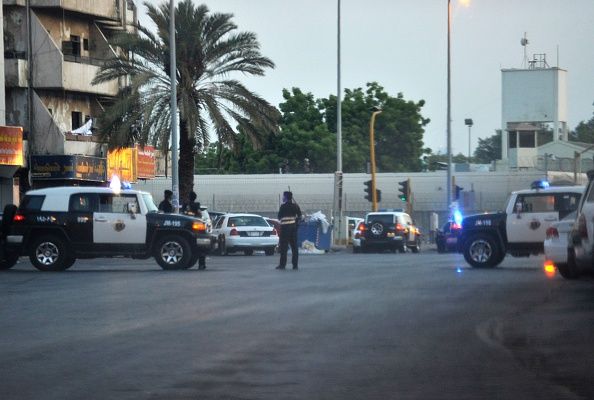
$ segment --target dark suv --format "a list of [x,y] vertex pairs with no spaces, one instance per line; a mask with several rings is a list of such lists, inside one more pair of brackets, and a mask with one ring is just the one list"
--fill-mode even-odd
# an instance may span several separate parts
[[421,246],[420,233],[419,229],[415,226],[411,218],[407,213],[386,211],[382,212],[373,212],[366,215],[364,222],[360,223],[357,228],[353,237],[353,251],[356,253],[360,251],[365,252],[372,249],[379,250],[389,250],[393,252],[397,250],[402,253],[406,251],[406,248],[410,248],[414,253],[419,253]]
[[184,215],[159,213],[149,193],[131,190],[116,191],[107,188],[89,187],[58,187],[31,191],[27,193],[16,213],[13,206],[5,207],[10,215],[4,215],[1,239],[2,246],[1,269],[10,269],[21,255],[29,256],[31,263],[38,269],[44,271],[60,271],[71,267],[78,258],[125,256],[135,258],[148,258],[152,256],[163,269],[186,269],[192,267],[200,256],[210,251],[212,243],[207,224],[202,220]]

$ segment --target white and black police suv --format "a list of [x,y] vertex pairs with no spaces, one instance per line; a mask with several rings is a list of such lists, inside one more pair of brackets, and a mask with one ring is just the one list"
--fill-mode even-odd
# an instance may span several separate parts
[[12,268],[19,256],[29,256],[31,263],[38,269],[44,271],[62,271],[72,266],[77,258],[89,258],[122,256],[144,259],[153,256],[158,264],[167,270],[191,268],[198,260],[199,256],[208,253],[213,245],[205,221],[185,215],[159,213],[150,193],[132,190],[115,191],[109,188],[93,187],[57,187],[30,191],[26,194],[18,210],[13,204],[5,207],[1,229],[0,269]]
[[466,261],[473,267],[493,267],[501,263],[507,253],[517,257],[527,257],[533,254],[539,254],[544,252],[544,243],[547,229],[553,224],[576,210],[584,190],[583,186],[550,187],[546,181],[537,181],[532,184],[531,189],[513,192],[509,198],[505,212],[482,214],[466,217],[462,223],[462,229],[458,242],[458,250],[463,253]]

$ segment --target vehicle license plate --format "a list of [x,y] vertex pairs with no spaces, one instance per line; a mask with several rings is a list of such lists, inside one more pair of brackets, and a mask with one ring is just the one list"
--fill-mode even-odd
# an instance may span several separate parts
[[253,232],[248,232],[248,236],[253,237],[257,237],[261,235],[261,233],[257,231]]

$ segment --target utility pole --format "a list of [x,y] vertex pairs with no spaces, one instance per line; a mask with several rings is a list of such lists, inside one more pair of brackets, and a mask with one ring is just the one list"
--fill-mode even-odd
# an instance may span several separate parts
[[177,102],[177,88],[176,59],[175,22],[175,0],[170,0],[170,66],[171,94],[171,131],[172,153],[172,182],[173,202],[174,212],[179,212],[180,205],[179,198],[179,156],[178,141]]

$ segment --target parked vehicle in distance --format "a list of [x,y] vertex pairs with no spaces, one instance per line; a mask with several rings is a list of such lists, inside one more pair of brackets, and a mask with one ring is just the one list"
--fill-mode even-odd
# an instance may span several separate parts
[[364,222],[364,218],[352,217],[346,217],[347,222],[348,242],[350,244],[352,244],[352,239],[353,241],[354,234],[359,224],[359,223]]
[[404,253],[407,248],[411,249],[414,253],[418,253],[421,248],[421,235],[420,231],[414,224],[411,217],[407,213],[395,211],[381,211],[367,214],[363,222],[358,225],[353,237],[353,253],[364,252],[371,250],[389,250],[393,252],[397,251]]
[[594,270],[594,256],[593,252],[594,248],[594,169],[587,172],[588,179],[588,183],[583,196],[579,204],[575,221],[570,234],[569,258],[565,274],[560,273],[565,279],[573,279],[577,278],[584,272]]
[[440,253],[455,251],[457,250],[458,237],[459,237],[461,230],[461,225],[452,221],[448,221],[450,222],[445,223],[441,229],[437,229],[435,235],[435,242],[437,247],[437,251]]
[[149,193],[133,190],[116,190],[100,187],[55,187],[27,192],[18,209],[13,205],[6,206],[2,228],[3,255],[11,255],[4,258],[0,268],[5,269],[12,267],[19,255],[28,255],[33,266],[42,271],[62,271],[71,267],[78,258],[91,258],[121,256],[144,259],[153,256],[162,269],[186,269],[192,267],[200,256],[210,251],[212,244],[206,223],[200,219],[184,215],[159,213]]
[[221,255],[226,255],[234,252],[243,251],[245,255],[252,255],[255,250],[262,250],[269,256],[273,255],[279,242],[278,231],[267,222],[264,217],[253,214],[225,214],[218,218],[214,227],[212,233],[218,244],[218,253]]
[[546,230],[546,238],[544,242],[545,264],[551,261],[559,272],[561,276],[566,277],[569,273],[569,266],[568,268],[569,256],[570,236],[572,228],[575,222],[577,211],[576,211],[569,214],[560,221],[553,224]]

